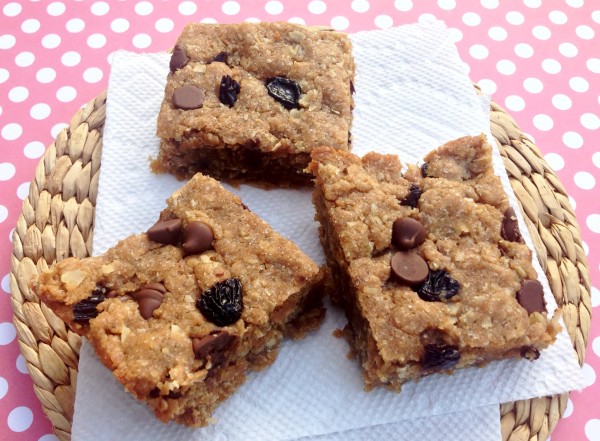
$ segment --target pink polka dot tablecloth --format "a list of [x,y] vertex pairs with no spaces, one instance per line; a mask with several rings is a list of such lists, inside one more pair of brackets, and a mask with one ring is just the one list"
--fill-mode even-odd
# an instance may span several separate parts
[[[49,144],[80,107],[107,88],[112,52],[118,49],[138,51],[160,51],[172,46],[184,25],[189,21],[222,22],[282,20],[310,24],[325,24],[349,32],[383,28],[437,18],[445,21],[473,80],[507,110],[535,142],[568,191],[580,225],[592,281],[593,316],[600,312],[599,270],[600,258],[600,61],[600,2],[579,0],[468,1],[442,0],[363,0],[343,1],[307,0],[206,1],[136,2],[0,2],[0,409],[0,440],[57,440],[32,388],[32,381],[20,352],[12,319],[9,283],[11,236],[37,164]],[[600,440],[600,381],[596,381],[596,372],[600,373],[600,324],[593,320],[584,370],[590,386],[582,392],[572,393],[565,414],[552,435],[552,440]]]

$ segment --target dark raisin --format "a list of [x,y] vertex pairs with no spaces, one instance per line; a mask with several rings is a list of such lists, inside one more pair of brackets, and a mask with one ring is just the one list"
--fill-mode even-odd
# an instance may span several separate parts
[[350,80],[350,93],[353,94],[355,93],[355,89],[354,84],[352,80]]
[[352,135],[350,131],[348,131],[348,145],[351,145],[352,143]]
[[158,398],[160,395],[160,390],[156,387],[149,392],[149,397],[152,398]]
[[242,285],[239,279],[232,278],[215,284],[209,289],[201,294],[200,298],[196,301],[196,306],[207,320],[219,326],[227,326],[236,322],[241,316],[243,307],[242,290]]
[[212,62],[221,62],[227,64],[229,53],[224,51],[222,51],[213,57]]
[[461,357],[457,347],[440,343],[438,344],[429,344],[425,346],[425,353],[422,362],[422,368],[425,370],[445,370],[450,369],[456,365]]
[[524,346],[523,348],[522,346],[520,353],[521,357],[526,359],[529,361],[533,361],[537,360],[540,356],[540,353],[538,349],[533,346]]
[[90,296],[86,299],[74,305],[73,311],[74,315],[74,320],[80,322],[84,322],[96,317],[98,315],[97,306],[106,299],[107,289],[102,286],[96,286],[96,287]]
[[228,75],[224,75],[221,80],[220,84],[219,95],[220,102],[232,108],[234,104],[240,91],[240,84]]
[[415,184],[411,184],[410,189],[409,187],[409,192],[404,198],[400,200],[400,205],[405,206],[409,206],[415,208],[417,205],[420,197],[423,192],[419,186]]
[[289,110],[294,108],[299,109],[300,107],[298,102],[301,94],[302,93],[299,85],[293,81],[283,77],[267,78],[266,87],[270,96],[280,103],[287,109]]
[[445,299],[449,299],[457,294],[460,288],[459,282],[450,277],[445,270],[441,269],[441,270],[430,271],[426,279],[420,284],[413,287],[413,290],[417,292],[420,298],[426,301],[441,301]]
[[428,163],[424,163],[423,165],[422,163],[421,169],[420,167],[422,177],[425,178],[428,176],[428,167],[429,167]]

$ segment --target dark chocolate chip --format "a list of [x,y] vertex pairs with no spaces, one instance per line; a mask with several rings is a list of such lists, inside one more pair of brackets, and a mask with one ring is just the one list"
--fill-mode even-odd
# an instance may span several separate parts
[[350,80],[350,93],[353,94],[355,93],[355,89],[354,84],[352,80]]
[[428,163],[423,163],[420,168],[422,177],[425,178],[428,176],[428,167],[429,167]]
[[521,242],[522,238],[520,232],[517,219],[513,208],[509,207],[505,212],[501,228],[501,236],[506,240],[513,242]]
[[166,398],[171,399],[177,399],[181,397],[182,395],[181,391],[179,389],[170,391],[169,392],[166,396]]
[[201,108],[205,97],[205,94],[203,90],[193,85],[185,85],[175,90],[172,96],[173,107],[184,110],[189,110]]
[[352,142],[352,135],[350,131],[348,131],[348,144],[349,146]]
[[289,110],[294,108],[299,110],[299,99],[302,92],[300,86],[295,82],[289,79],[282,77],[267,78],[266,87],[269,95],[284,106],[284,107]]
[[529,361],[534,361],[538,359],[540,357],[540,353],[538,349],[532,346],[524,346],[523,348],[522,346],[520,353],[521,357],[526,359]]
[[214,235],[212,229],[203,222],[195,221],[186,225],[183,230],[183,242],[182,247],[186,255],[199,254],[212,248],[212,243],[214,239]]
[[186,66],[189,61],[189,58],[183,48],[177,45],[173,48],[173,52],[170,61],[170,67],[171,73]]
[[401,250],[409,250],[423,243],[427,234],[425,229],[419,221],[412,218],[401,218],[394,221],[392,228],[392,243]]
[[81,301],[74,305],[73,310],[74,320],[78,322],[85,322],[98,316],[98,312],[96,307],[106,299],[106,288],[102,286],[97,286],[88,298]]
[[453,279],[445,270],[441,269],[439,270],[430,271],[423,283],[413,288],[422,300],[429,301],[441,301],[452,297],[459,293],[460,287],[459,282]]
[[148,238],[152,241],[168,245],[175,245],[180,241],[182,221],[179,219],[170,219],[165,221],[159,221],[152,226],[147,232]]
[[530,314],[534,312],[546,312],[546,306],[544,298],[543,288],[540,282],[536,280],[525,280],[522,285],[521,288],[516,295],[517,300],[522,307]]
[[429,272],[429,269],[426,262],[422,257],[415,253],[400,251],[394,254],[391,259],[391,269],[396,278],[402,283],[412,286],[421,283],[426,279]]
[[416,208],[421,195],[423,192],[419,186],[415,184],[411,184],[409,189],[409,193],[400,201],[400,205],[405,206],[409,206],[413,208]]
[[460,353],[457,347],[455,346],[443,344],[429,344],[425,346],[425,351],[422,363],[423,370],[433,370],[437,371],[450,369],[456,365],[460,359]]
[[221,330],[221,331],[207,335],[201,338],[192,338],[193,351],[197,359],[205,359],[209,354],[217,352],[222,352],[229,348],[236,338],[235,336],[230,334],[226,331]]
[[[157,284],[153,283],[153,284],[143,286],[137,291],[132,294],[132,296],[138,303],[139,310],[142,317],[147,320],[152,317],[152,312],[162,304],[166,290],[162,284]],[[160,289],[155,289],[157,285],[161,285]]]
[[160,390],[156,387],[150,391],[149,396],[151,398],[158,398],[160,395]]
[[234,104],[240,91],[240,84],[228,75],[222,77],[220,84],[219,95],[220,102],[232,108]]
[[207,320],[219,326],[228,326],[240,319],[243,308],[243,293],[241,280],[233,278],[215,284],[209,289],[201,294],[200,298],[196,301],[196,306]]
[[213,57],[212,62],[221,62],[227,64],[229,53],[225,51],[222,51]]

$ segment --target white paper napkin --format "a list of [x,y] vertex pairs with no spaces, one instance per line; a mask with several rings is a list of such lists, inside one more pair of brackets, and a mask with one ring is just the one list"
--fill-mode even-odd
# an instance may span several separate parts
[[[567,332],[533,364],[520,359],[493,363],[481,369],[463,369],[451,376],[435,375],[404,386],[400,394],[382,390],[364,392],[357,362],[346,358],[347,343],[330,335],[334,329],[344,326],[346,319],[341,312],[330,307],[323,327],[302,341],[284,341],[278,359],[268,370],[250,376],[246,384],[215,411],[216,425],[194,431],[174,424],[162,425],[145,406],[130,397],[95,357],[88,344],[82,348],[73,429],[74,440],[125,439],[214,440],[285,440],[377,426],[373,432],[351,432],[361,434],[411,427],[423,427],[423,440],[439,439],[434,430],[442,420],[462,428],[462,439],[499,439],[497,403],[553,394],[584,387]],[[404,162],[416,162],[430,150],[453,138],[489,131],[489,116],[484,113],[443,23],[436,22],[352,35],[357,66],[355,119],[353,127],[354,151],[360,154],[370,150],[398,153]],[[144,231],[154,223],[168,196],[182,184],[169,176],[150,174],[148,158],[157,154],[158,141],[154,135],[156,118],[162,98],[169,57],[165,54],[137,54],[122,52],[114,54],[110,81],[94,239],[94,253],[98,255],[127,235]],[[245,186],[233,190],[255,212],[319,263],[323,262],[309,190],[264,190]],[[508,181],[500,160],[499,167],[506,187]],[[482,422],[493,413],[494,421]],[[547,288],[544,274],[539,277]],[[407,421],[421,418],[417,424]],[[490,430],[489,436],[480,430]]]

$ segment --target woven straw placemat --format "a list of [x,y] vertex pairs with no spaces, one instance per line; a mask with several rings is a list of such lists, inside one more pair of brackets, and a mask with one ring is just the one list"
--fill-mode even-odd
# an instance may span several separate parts
[[[30,280],[54,262],[70,256],[81,258],[90,255],[91,249],[105,114],[106,94],[102,94],[78,111],[67,128],[60,132],[38,165],[13,235],[14,250],[11,259],[10,285],[15,324],[21,349],[34,384],[34,389],[59,439],[70,440],[78,367],[80,337],[68,330],[65,324],[46,307],[29,288]],[[536,147],[521,131],[511,117],[502,108],[491,102],[491,132],[498,142],[513,187],[523,212],[542,266],[558,303],[563,308],[564,320],[579,360],[583,364],[591,320],[590,282],[585,253],[581,244],[579,228],[565,190]],[[546,440],[561,417],[567,405],[568,393],[509,403],[500,406],[503,440]]]

